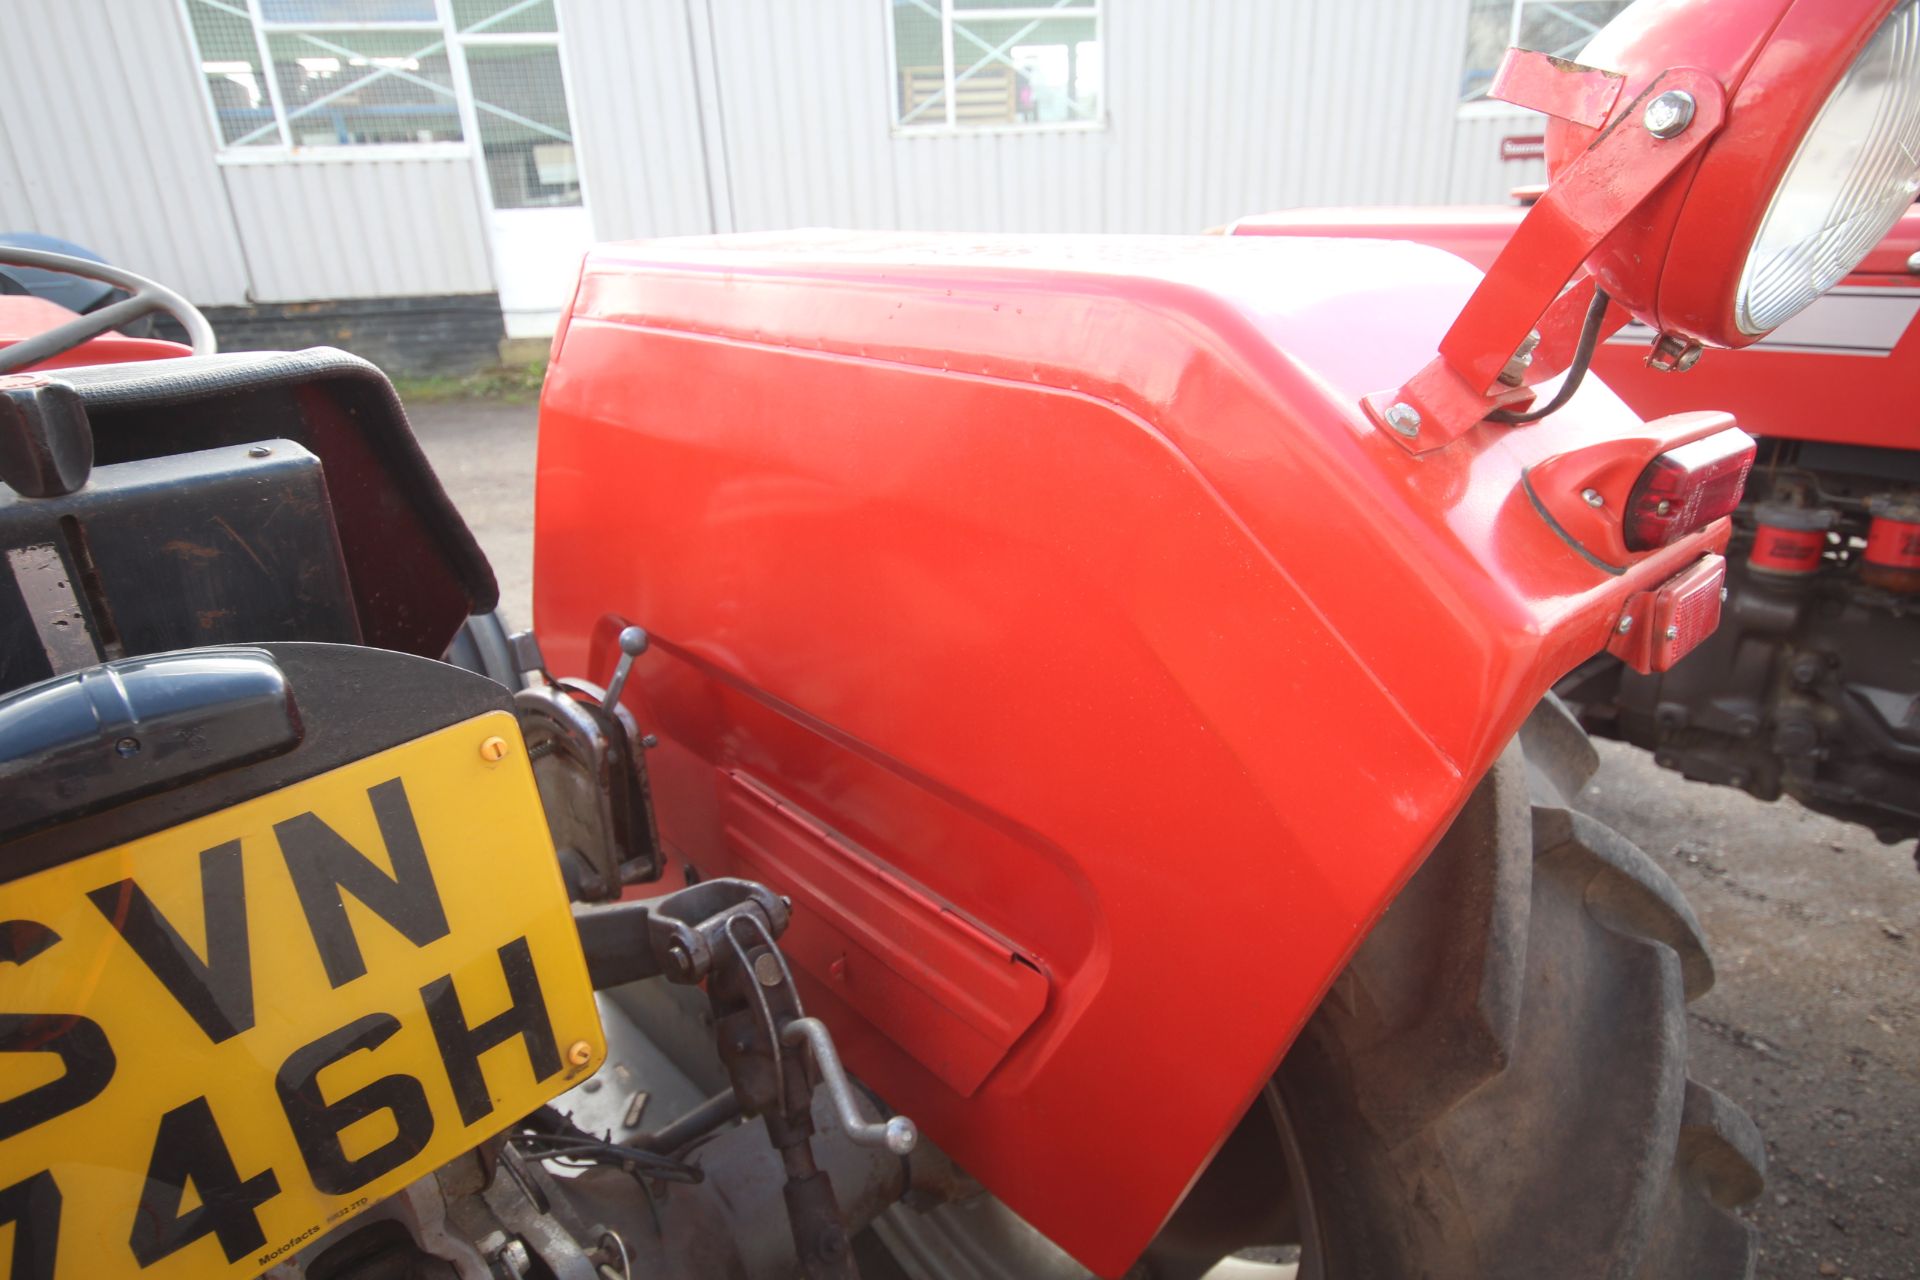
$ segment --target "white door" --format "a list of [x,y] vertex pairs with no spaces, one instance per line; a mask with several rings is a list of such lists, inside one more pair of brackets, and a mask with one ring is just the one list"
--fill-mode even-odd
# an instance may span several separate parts
[[569,103],[554,0],[449,0],[469,134],[478,143],[478,162],[487,199],[492,258],[508,337],[542,337],[552,334],[574,279],[579,260],[593,238]]

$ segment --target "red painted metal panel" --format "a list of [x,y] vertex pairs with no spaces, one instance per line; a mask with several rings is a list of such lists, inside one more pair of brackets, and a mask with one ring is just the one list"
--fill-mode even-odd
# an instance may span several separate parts
[[[735,779],[751,779],[834,838],[1045,975],[1046,1007],[969,1095],[926,1061],[910,1002],[836,991],[833,949],[808,945],[796,965],[854,1069],[988,1186],[1099,1272],[1124,1271],[1258,1090],[1346,957],[1551,680],[1604,646],[1629,592],[1654,588],[1726,540],[1726,523],[1608,573],[1559,537],[1521,490],[1525,468],[1585,441],[1642,430],[1638,419],[1596,385],[1551,420],[1519,431],[1484,426],[1418,459],[1367,426],[1358,399],[1426,357],[1477,280],[1469,267],[1418,246],[1222,238],[964,238],[801,233],[605,247],[590,255],[542,401],[535,616],[558,669],[606,676],[610,614],[647,626],[656,644],[636,662],[626,699],[650,731],[661,829],[675,863],[738,865],[758,856]],[[851,905],[845,911],[904,949],[912,913]],[[766,875],[787,893],[828,857],[816,844]]]
[[795,901],[794,920],[783,945],[800,970],[830,983],[838,996],[957,1093],[969,1097],[1045,1007],[1048,985],[1036,967],[945,904],[752,778],[734,772],[722,786],[725,797],[723,863],[702,869],[781,885]]

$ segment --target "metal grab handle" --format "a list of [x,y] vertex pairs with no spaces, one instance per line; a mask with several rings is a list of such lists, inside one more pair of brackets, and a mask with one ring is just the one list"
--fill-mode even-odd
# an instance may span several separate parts
[[849,1138],[859,1145],[884,1148],[896,1154],[906,1155],[916,1147],[918,1138],[917,1128],[907,1116],[896,1115],[882,1123],[867,1122],[861,1115],[849,1080],[840,1061],[828,1029],[819,1019],[808,1016],[789,1021],[782,1030],[782,1041],[797,1046],[804,1040],[810,1048],[837,1113],[840,1125]]

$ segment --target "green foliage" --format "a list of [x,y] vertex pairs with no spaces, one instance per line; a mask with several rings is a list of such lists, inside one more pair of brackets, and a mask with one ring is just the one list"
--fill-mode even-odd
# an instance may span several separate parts
[[532,404],[537,401],[546,371],[546,359],[541,359],[532,363],[498,366],[459,376],[439,375],[394,378],[394,384],[403,404],[452,402],[482,400],[514,404]]

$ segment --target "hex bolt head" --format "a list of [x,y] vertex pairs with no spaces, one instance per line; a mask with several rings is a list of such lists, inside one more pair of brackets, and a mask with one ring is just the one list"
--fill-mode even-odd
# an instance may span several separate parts
[[1691,93],[1676,89],[1660,93],[1646,108],[1642,118],[1647,132],[1659,139],[1670,139],[1685,131],[1695,116],[1696,102]]
[[1679,628],[1675,625],[1669,625],[1664,632],[1664,638],[1669,641],[1674,641],[1678,639],[1679,635]]
[[1404,402],[1395,402],[1385,412],[1384,419],[1388,426],[1402,437],[1410,439],[1417,436],[1422,424],[1421,414],[1412,406]]
[[1624,635],[1631,631],[1635,621],[1631,615],[1623,615],[1616,626],[1616,630],[1618,634]]
[[1587,488],[1582,491],[1582,498],[1590,507],[1598,509],[1604,506],[1606,500],[1598,491],[1592,488]]

